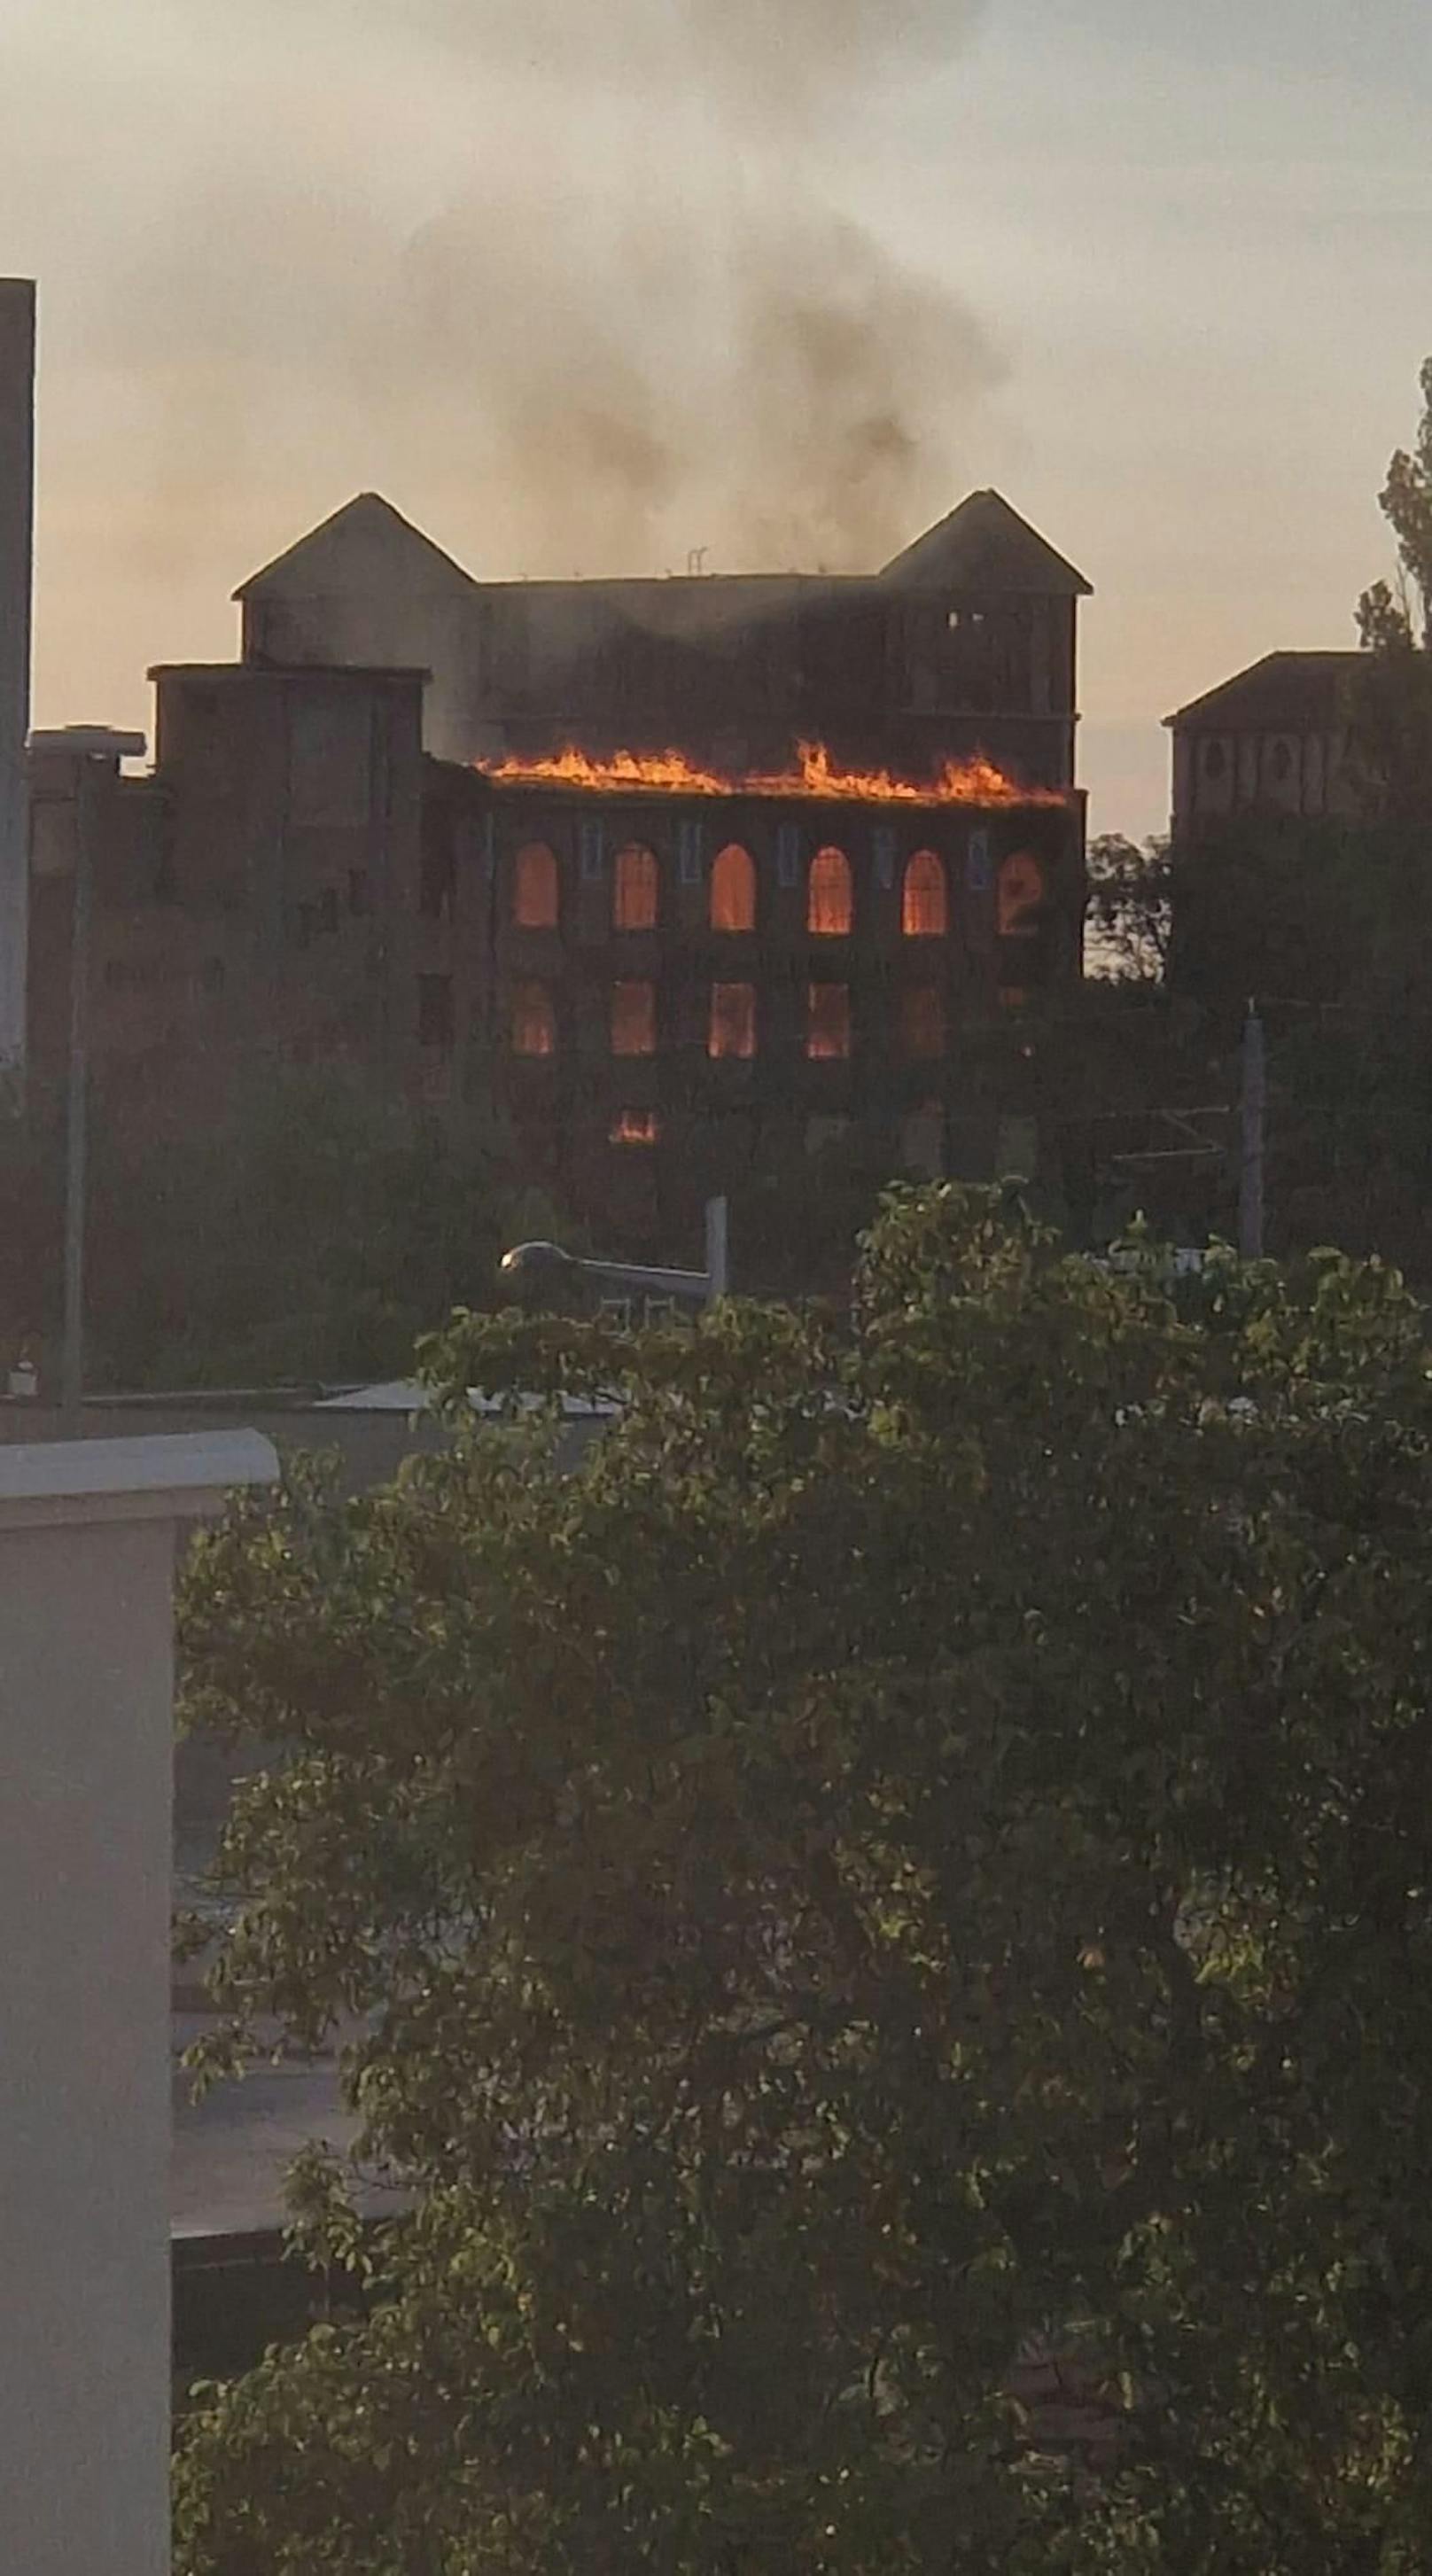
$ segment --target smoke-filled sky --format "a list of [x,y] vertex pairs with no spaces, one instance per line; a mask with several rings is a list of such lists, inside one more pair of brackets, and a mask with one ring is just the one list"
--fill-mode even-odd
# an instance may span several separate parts
[[358,488],[380,488],[478,574],[680,570],[698,546],[712,569],[875,565],[975,485],[995,482],[1096,582],[1085,622],[1083,765],[1098,829],[1154,830],[1167,808],[1164,712],[1272,645],[1350,643],[1355,594],[1390,561],[1375,498],[1390,448],[1414,430],[1417,364],[1432,348],[1432,11],[1425,0],[645,0],[641,0],[0,0],[0,271],[41,277],[43,355],[37,721],[145,721],[145,664],[232,651],[234,584]]

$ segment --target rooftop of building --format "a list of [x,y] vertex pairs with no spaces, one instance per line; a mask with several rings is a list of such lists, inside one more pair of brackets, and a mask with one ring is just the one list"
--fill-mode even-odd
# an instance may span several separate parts
[[208,683],[254,682],[267,679],[293,680],[314,678],[350,683],[394,682],[427,684],[433,676],[429,668],[422,666],[319,661],[281,662],[251,655],[245,659],[216,662],[167,662],[149,666],[147,676],[151,684],[167,678],[192,678]]
[[1091,585],[998,491],[988,488],[973,493],[879,569],[857,574],[787,571],[495,581],[475,577],[378,493],[359,493],[245,581],[233,595],[241,603],[286,593],[301,570],[312,579],[345,548],[416,571],[422,584],[484,592],[601,593],[636,596],[675,589],[728,596],[742,590],[768,598],[784,590],[839,595],[874,586],[1047,596],[1091,596]]
[[1263,729],[1334,720],[1349,682],[1364,665],[1365,656],[1355,648],[1314,650],[1291,649],[1273,651],[1163,719],[1169,728],[1216,722],[1232,729],[1242,726]]

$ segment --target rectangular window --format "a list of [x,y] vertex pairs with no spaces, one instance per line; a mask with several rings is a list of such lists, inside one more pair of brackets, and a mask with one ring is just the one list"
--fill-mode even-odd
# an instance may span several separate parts
[[339,928],[339,902],[336,888],[329,887],[322,890],[319,900],[319,922],[321,930],[326,934],[336,934]]
[[650,981],[622,981],[612,987],[611,1010],[611,1052],[617,1056],[636,1057],[653,1055],[656,1051],[656,988]]
[[581,822],[579,836],[579,861],[582,880],[586,882],[599,882],[604,874],[605,858],[605,824],[602,818],[588,817]]
[[350,913],[356,917],[363,917],[369,914],[372,908],[370,879],[367,871],[362,869],[350,869],[348,879],[348,904]]
[[609,1141],[614,1145],[633,1147],[651,1147],[659,1141],[659,1120],[656,1112],[649,1108],[625,1108],[618,1111],[609,1130]]
[[882,890],[891,890],[895,882],[897,851],[897,834],[890,827],[878,827],[873,835],[873,854],[877,882]]
[[971,832],[967,846],[965,880],[968,891],[977,894],[988,893],[993,881],[989,832],[983,828]]
[[704,852],[704,823],[698,818],[682,818],[678,825],[678,850],[679,880],[683,886],[698,886],[702,883]]
[[813,1060],[848,1059],[851,1053],[851,1010],[850,987],[845,984],[811,984],[808,988],[806,1054]]
[[707,1054],[713,1059],[751,1060],[757,1052],[756,989],[751,983],[717,983],[712,986]]
[[788,824],[779,825],[776,838],[777,878],[780,887],[794,889],[800,883],[802,841],[800,825]]
[[422,809],[421,828],[419,906],[424,918],[441,919],[450,917],[455,891],[455,846],[454,819],[450,811],[429,802]]
[[447,1052],[453,1048],[455,1029],[452,978],[446,975],[425,974],[418,977],[418,1036],[420,1047]]
[[514,989],[511,1002],[511,1045],[514,1055],[531,1058],[549,1058],[557,1051],[557,1033],[552,998],[546,986],[539,982],[520,982]]
[[906,988],[900,997],[900,1028],[902,1051],[907,1058],[918,1060],[935,1060],[945,1053],[946,1027],[944,994],[938,986],[922,984]]

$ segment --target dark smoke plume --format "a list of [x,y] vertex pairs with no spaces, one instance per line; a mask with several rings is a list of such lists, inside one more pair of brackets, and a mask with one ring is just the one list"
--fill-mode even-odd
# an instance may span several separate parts
[[[978,12],[969,0],[503,0],[250,0],[249,48],[271,48],[270,110],[288,140],[217,185],[193,181],[159,254],[149,245],[127,281],[114,333],[163,399],[154,538],[179,550],[195,535],[205,476],[185,484],[184,402],[196,405],[208,472],[249,478],[260,453],[311,489],[315,459],[331,462],[334,499],[357,482],[387,488],[482,574],[662,570],[701,544],[719,568],[874,565],[959,495],[963,420],[1001,371],[984,331],[949,285],[909,271],[856,215],[846,173],[879,152],[890,102],[960,50]],[[360,130],[311,168],[299,156],[288,38],[301,30],[310,68],[331,54],[346,79],[388,64],[450,124],[456,102],[471,117],[470,175],[418,221],[401,212],[424,174],[410,123],[388,160]],[[183,0],[183,26],[217,35],[231,14],[214,0]]]

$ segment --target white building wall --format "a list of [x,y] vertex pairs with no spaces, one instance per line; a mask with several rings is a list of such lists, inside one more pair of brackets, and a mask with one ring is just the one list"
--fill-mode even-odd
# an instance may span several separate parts
[[269,1478],[276,1463],[267,1441],[234,1433],[211,1437],[68,1443],[0,1451],[0,2063],[5,2073],[0,2148],[0,2567],[16,2576],[169,2576],[169,1942],[172,1737],[172,1583],[177,1530],[235,1483]]

